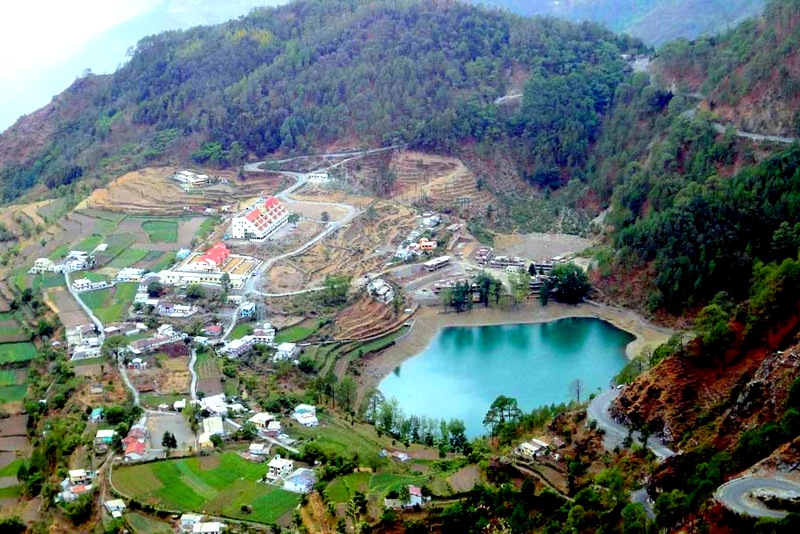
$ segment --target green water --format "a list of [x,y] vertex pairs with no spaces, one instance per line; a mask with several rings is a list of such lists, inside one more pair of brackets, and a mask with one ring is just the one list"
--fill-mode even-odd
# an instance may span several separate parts
[[569,385],[577,378],[585,384],[587,393],[608,387],[611,380],[626,363],[625,348],[635,337],[601,320],[589,318],[570,318],[547,323],[473,327],[457,327],[442,329],[424,352],[406,362],[381,382],[380,389],[386,398],[397,398],[406,415],[426,416],[441,419],[459,418],[465,422],[470,438],[485,433],[482,421],[489,407],[498,395],[517,398],[520,408],[527,411],[546,404],[570,401]]

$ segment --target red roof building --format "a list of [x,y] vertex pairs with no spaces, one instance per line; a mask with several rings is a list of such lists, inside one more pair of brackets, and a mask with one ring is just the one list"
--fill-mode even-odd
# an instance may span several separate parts
[[193,269],[202,270],[217,270],[222,267],[230,255],[231,252],[224,243],[221,242],[216,244],[205,253],[193,262],[192,267]]
[[253,206],[233,217],[230,234],[235,239],[241,239],[262,240],[274,232],[288,221],[289,213],[283,205],[274,197],[268,197],[259,201]]

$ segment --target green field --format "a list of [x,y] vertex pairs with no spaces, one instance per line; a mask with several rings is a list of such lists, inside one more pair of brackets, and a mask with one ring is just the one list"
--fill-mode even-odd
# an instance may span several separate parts
[[172,534],[173,531],[170,525],[137,513],[126,513],[124,516],[124,520],[131,530],[136,534]]
[[32,360],[36,353],[36,348],[31,342],[18,342],[16,343],[8,343],[0,344],[0,364],[27,361]]
[[142,223],[142,230],[147,233],[151,242],[156,243],[162,242],[171,243],[177,242],[178,232],[178,221],[174,219],[166,219],[164,220],[148,220]]
[[228,339],[232,340],[239,339],[247,335],[252,334],[254,327],[254,323],[239,323],[234,327]]
[[25,382],[25,380],[20,380],[18,377],[18,370],[0,370],[0,387],[15,386]]
[[170,251],[164,254],[161,254],[159,261],[154,265],[152,266],[151,270],[154,272],[158,272],[166,269],[171,266],[174,261],[176,257],[176,253],[174,251]]
[[[264,523],[274,522],[292,511],[299,502],[299,496],[259,482],[266,472],[266,465],[248,462],[231,451],[207,457],[195,457],[116,468],[113,473],[113,483],[121,492],[145,502],[171,510],[190,511],[201,510],[209,514],[231,517]],[[250,514],[243,513],[240,507],[244,504],[252,505],[254,511]]]
[[210,217],[204,219],[196,235],[197,239],[203,239],[209,236],[221,222],[221,217]]
[[27,385],[22,385],[4,386],[0,388],[0,404],[8,402],[16,402],[24,400],[27,393]]
[[41,288],[49,289],[49,288],[65,286],[65,280],[63,274],[55,273],[45,273],[38,276],[38,282]]
[[275,343],[292,342],[296,342],[307,338],[321,328],[325,320],[320,319],[318,320],[314,320],[304,321],[294,326],[281,330],[276,334]]
[[111,261],[107,266],[120,269],[133,266],[136,263],[143,260],[151,252],[143,249],[133,248],[129,248],[124,250]]
[[63,258],[71,249],[69,244],[63,244],[54,250],[48,257],[52,260],[57,260]]
[[113,288],[83,293],[79,296],[83,301],[95,314],[103,323],[107,323],[118,322],[124,319],[127,315],[128,310],[132,304],[138,287],[138,283],[119,283]]
[[352,474],[337,478],[330,483],[325,490],[325,493],[330,500],[336,503],[342,503],[347,502],[353,497],[355,492],[359,491],[365,494],[369,491],[370,481],[373,475],[370,473],[352,473]]
[[9,464],[4,467],[0,468],[0,477],[12,476],[16,476],[17,473],[20,466],[26,462],[23,458],[17,458]]
[[84,239],[71,250],[77,250],[87,252],[91,252],[100,244],[104,241],[104,236],[99,234],[94,234]]
[[318,415],[324,425],[310,428],[299,426],[293,429],[293,433],[300,437],[311,439],[323,448],[340,454],[349,455],[355,451],[362,459],[372,454],[377,454],[381,449],[389,446],[389,442],[382,442],[362,432],[362,427],[349,425],[327,415]]

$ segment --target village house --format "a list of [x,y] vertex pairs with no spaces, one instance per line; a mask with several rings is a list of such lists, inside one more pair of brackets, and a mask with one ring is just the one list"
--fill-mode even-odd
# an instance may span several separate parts
[[89,416],[89,421],[95,423],[99,422],[103,419],[104,409],[103,407],[98,407],[93,409]]
[[204,254],[192,262],[189,267],[190,269],[198,271],[214,271],[221,268],[232,253],[224,243],[218,242]]
[[197,514],[186,513],[181,516],[180,521],[180,530],[185,533],[189,533],[193,531],[194,525],[202,522],[204,516]]
[[287,477],[292,473],[294,466],[293,460],[285,459],[278,455],[277,455],[269,462],[266,477],[270,480],[278,480]]
[[188,317],[198,312],[198,308],[193,305],[180,304],[168,302],[168,303],[161,302],[157,308],[157,312],[159,315],[176,318],[181,318]]
[[113,284],[105,281],[100,281],[94,282],[87,278],[81,278],[73,281],[71,285],[73,290],[76,292],[85,292],[98,290],[107,288],[112,287]]
[[295,471],[284,480],[283,489],[294,493],[303,494],[307,494],[312,492],[317,481],[316,474],[312,469],[301,468]]
[[231,221],[230,234],[233,239],[246,239],[258,241],[262,241],[277,230],[288,221],[289,213],[283,205],[274,197],[260,198],[256,204],[233,216]]
[[119,282],[140,282],[145,272],[144,269],[126,267],[120,270],[116,275],[115,280]]
[[280,361],[285,360],[292,359],[296,356],[299,351],[297,344],[293,343],[285,342],[277,345],[277,351],[273,358],[274,361]]
[[222,325],[214,324],[215,325],[210,325],[204,328],[203,332],[206,337],[212,338],[219,337],[223,333],[223,329]]
[[265,322],[262,327],[254,329],[252,336],[254,343],[263,345],[272,346],[274,343],[276,332],[275,328],[269,322]]
[[252,302],[246,302],[241,305],[239,311],[239,316],[242,318],[250,318],[255,316],[257,310],[256,308],[256,304]]
[[266,429],[269,422],[275,419],[273,415],[266,412],[259,412],[252,416],[248,421],[259,429]]
[[202,424],[203,428],[203,432],[211,436],[215,435],[224,436],[225,432],[222,418],[219,416],[214,416],[203,419]]
[[238,339],[233,340],[225,344],[222,350],[229,358],[235,358],[241,356],[251,350],[254,345],[254,340],[252,336],[248,335]]
[[155,283],[162,283],[161,277],[157,274],[153,273],[149,273],[140,280],[137,290],[140,293],[147,293],[149,285]]
[[224,523],[218,522],[201,522],[194,525],[192,531],[193,534],[221,534],[225,527]]
[[126,508],[124,501],[120,499],[114,499],[103,502],[103,504],[107,511],[113,518],[117,519],[122,517],[122,513]]
[[249,445],[248,452],[249,454],[255,456],[265,456],[270,453],[271,445],[268,443],[252,443]]
[[330,178],[327,172],[321,171],[317,171],[309,174],[307,178],[308,182],[314,184],[324,184],[329,182]]
[[319,422],[316,416],[316,408],[313,406],[305,404],[299,404],[295,409],[291,417],[297,421],[300,424],[307,427],[313,427],[318,426]]
[[68,471],[68,477],[71,485],[86,485],[91,483],[92,479],[91,474],[83,469],[77,469]]

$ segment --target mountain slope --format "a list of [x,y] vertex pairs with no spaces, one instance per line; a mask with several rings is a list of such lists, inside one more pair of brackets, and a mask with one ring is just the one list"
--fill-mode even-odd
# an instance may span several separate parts
[[744,20],[760,13],[765,4],[764,0],[568,0],[561,1],[549,0],[475,0],[475,3],[504,8],[525,15],[542,15],[555,16],[574,21],[590,21],[602,23],[614,31],[628,33],[642,39],[648,44],[657,45],[682,37],[691,39],[705,34],[713,34],[731,27]]
[[[599,129],[599,123],[626,68],[620,52],[640,49],[640,45],[591,25],[577,26],[554,20],[526,20],[505,13],[484,11],[455,2],[328,1],[310,0],[275,9],[263,9],[226,24],[158,35],[142,39],[129,63],[112,76],[90,76],[77,82],[47,108],[0,135],[0,176],[5,200],[13,199],[36,185],[56,189],[86,175],[103,179],[151,162],[186,161],[223,166],[239,164],[248,154],[263,155],[275,151],[304,152],[338,142],[379,144],[400,140],[419,148],[453,151],[462,141],[517,139],[516,155],[523,170],[580,168]],[[527,80],[523,105],[503,112],[493,101],[515,87],[515,80]],[[547,118],[555,97],[558,121]],[[535,147],[543,147],[535,162],[530,155]]]

